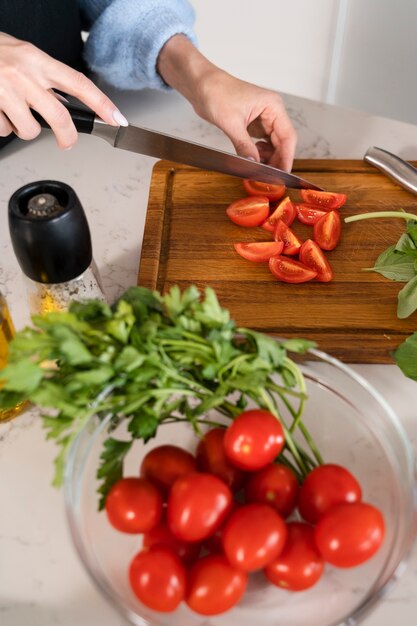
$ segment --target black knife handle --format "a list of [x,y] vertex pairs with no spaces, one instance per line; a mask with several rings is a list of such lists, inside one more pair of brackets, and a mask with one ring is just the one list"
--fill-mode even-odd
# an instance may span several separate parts
[[[59,102],[68,110],[70,114],[77,131],[87,134],[91,134],[94,126],[95,114],[92,110],[84,108],[71,103]],[[49,125],[45,120],[38,112],[31,109],[32,114],[42,127],[50,129]]]

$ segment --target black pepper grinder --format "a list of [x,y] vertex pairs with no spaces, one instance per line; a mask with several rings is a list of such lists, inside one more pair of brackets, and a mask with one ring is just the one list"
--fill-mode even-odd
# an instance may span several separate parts
[[9,199],[9,229],[14,252],[25,277],[31,314],[42,313],[66,309],[71,300],[104,299],[100,278],[93,259],[90,231],[84,211],[78,197],[70,186],[62,182],[45,180],[30,183],[18,189]]

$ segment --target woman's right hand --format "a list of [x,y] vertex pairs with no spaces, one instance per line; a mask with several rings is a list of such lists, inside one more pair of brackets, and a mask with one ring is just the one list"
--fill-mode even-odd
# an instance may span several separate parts
[[114,104],[92,81],[83,74],[56,60],[28,42],[22,41],[0,32],[0,136],[6,136],[13,132],[22,139],[29,140],[34,139],[40,133],[41,127],[32,115],[30,109],[37,111],[48,123],[55,135],[59,148],[70,149],[77,142],[77,131],[65,106],[60,101],[52,89],[56,89],[76,97],[95,112],[102,119],[113,126],[128,125],[127,121]]

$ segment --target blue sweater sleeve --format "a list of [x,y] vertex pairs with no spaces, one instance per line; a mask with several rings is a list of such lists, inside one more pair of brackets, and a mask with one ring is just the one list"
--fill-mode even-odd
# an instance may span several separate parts
[[89,31],[89,35],[85,45],[85,59],[91,69],[107,82],[116,87],[124,89],[137,89],[146,88],[169,89],[158,73],[156,67],[158,55],[164,44],[175,34],[184,34],[195,44],[196,39],[193,29],[195,12],[187,0],[78,0],[83,19]]

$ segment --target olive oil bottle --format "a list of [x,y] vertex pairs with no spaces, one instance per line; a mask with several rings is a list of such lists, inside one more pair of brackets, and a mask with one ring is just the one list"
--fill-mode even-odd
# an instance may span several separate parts
[[[8,346],[15,334],[15,330],[13,324],[6,301],[0,291],[0,380],[1,378],[1,370],[6,366],[8,357]],[[12,419],[20,413],[26,405],[27,403],[23,402],[10,409],[0,409],[0,423]]]

